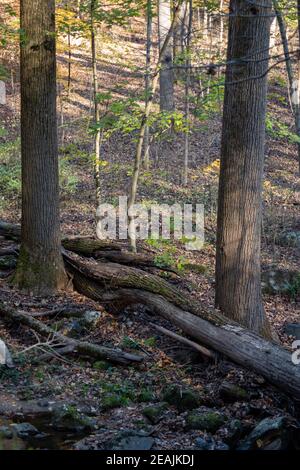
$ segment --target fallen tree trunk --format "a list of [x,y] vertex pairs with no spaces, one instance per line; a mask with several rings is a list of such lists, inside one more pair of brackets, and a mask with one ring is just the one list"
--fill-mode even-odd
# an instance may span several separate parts
[[97,345],[83,341],[78,341],[72,338],[69,338],[47,326],[42,322],[32,317],[28,314],[19,312],[1,303],[0,304],[0,319],[17,323],[28,327],[45,337],[52,337],[67,345],[72,345],[77,352],[86,355],[96,358],[104,359],[117,364],[126,365],[134,362],[136,363],[141,362],[143,358],[140,356],[128,353],[118,349],[114,349]]
[[300,367],[294,364],[291,359],[291,353],[277,344],[269,341],[254,333],[232,322],[224,320],[222,324],[218,321],[220,317],[218,313],[216,322],[208,321],[207,316],[212,317],[212,312],[207,313],[203,308],[197,316],[184,309],[177,307],[160,295],[139,289],[128,289],[122,288],[114,290],[107,290],[94,281],[77,272],[74,276],[73,281],[76,289],[83,294],[104,304],[109,311],[117,312],[129,305],[144,304],[154,313],[163,317],[168,320],[194,339],[221,353],[238,364],[250,369],[266,378],[269,382],[295,398],[300,400]]
[[[300,399],[300,367],[294,364],[291,359],[291,353],[277,344],[266,340],[225,317],[217,310],[207,308],[159,277],[135,268],[115,263],[107,263],[99,262],[89,259],[83,259],[73,253],[63,250],[67,270],[71,273],[75,288],[81,293],[104,304],[108,310],[118,311],[131,304],[144,304],[154,313],[162,316],[177,326],[194,339],[223,354],[236,363],[251,369],[265,377],[269,382],[296,398]],[[10,233],[14,233],[10,226]]]

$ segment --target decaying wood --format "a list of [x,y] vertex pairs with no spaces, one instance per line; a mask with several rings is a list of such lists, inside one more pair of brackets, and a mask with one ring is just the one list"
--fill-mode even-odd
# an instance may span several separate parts
[[0,318],[7,321],[13,321],[18,324],[21,324],[30,328],[42,335],[47,337],[51,336],[59,341],[68,345],[74,345],[74,347],[78,353],[89,356],[106,360],[115,363],[123,365],[131,363],[138,363],[142,361],[142,357],[137,355],[131,354],[118,349],[114,349],[94,344],[84,341],[78,341],[72,338],[69,338],[49,327],[40,321],[30,316],[29,314],[21,313],[1,303],[0,304]]
[[[300,367],[292,363],[290,352],[276,344],[244,328],[225,317],[217,309],[209,309],[189,296],[159,277],[137,268],[116,263],[98,261],[91,259],[84,259],[74,253],[62,249],[67,270],[72,276],[74,286],[77,291],[93,299],[101,302],[108,311],[117,312],[130,305],[143,304],[152,312],[165,318],[178,327],[189,336],[195,340],[223,354],[233,361],[254,371],[265,377],[268,381],[294,397],[300,399]],[[0,223],[0,235],[3,234],[3,224]],[[10,226],[9,233],[15,236],[15,232]],[[19,321],[19,317],[15,317],[15,321]]]
[[195,342],[188,339],[178,334],[159,325],[150,322],[150,325],[160,332],[194,349],[201,354],[206,357],[212,358],[216,358],[216,354],[204,347]]
[[196,316],[189,311],[180,308],[168,301],[161,295],[140,289],[129,288],[122,288],[114,290],[105,289],[96,282],[77,272],[74,276],[74,285],[77,290],[89,297],[99,301],[113,312],[117,312],[129,305],[142,304],[155,314],[159,315],[171,322],[195,340],[219,352],[238,364],[248,368],[261,375],[268,381],[286,393],[291,395],[295,398],[300,399],[300,368],[291,361],[291,353],[282,347],[232,322],[224,321],[221,325],[218,320],[214,322],[209,320],[213,315],[211,311],[207,313],[203,307]]

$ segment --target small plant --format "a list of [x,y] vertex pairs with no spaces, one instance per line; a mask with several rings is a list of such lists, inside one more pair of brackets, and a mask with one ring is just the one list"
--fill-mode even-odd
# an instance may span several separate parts
[[295,278],[292,283],[291,282],[288,289],[288,293],[291,298],[294,299],[300,294],[300,272]]

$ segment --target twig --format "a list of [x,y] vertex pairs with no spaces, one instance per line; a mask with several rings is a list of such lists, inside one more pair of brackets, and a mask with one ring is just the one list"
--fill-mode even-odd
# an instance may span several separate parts
[[204,347],[195,342],[188,339],[165,328],[150,322],[150,325],[154,327],[154,328],[168,336],[181,342],[182,343],[187,345],[191,347],[199,352],[203,355],[207,357],[215,359],[216,358],[216,354]]

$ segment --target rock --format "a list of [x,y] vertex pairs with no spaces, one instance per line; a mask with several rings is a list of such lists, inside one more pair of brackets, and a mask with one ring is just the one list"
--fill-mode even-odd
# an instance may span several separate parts
[[229,446],[223,442],[219,441],[215,441],[212,437],[208,437],[205,439],[201,437],[198,437],[195,441],[195,449],[198,450],[214,450],[225,451],[229,450]]
[[5,343],[0,338],[0,366],[3,365],[4,365],[9,368],[13,368],[14,367],[14,363],[13,362],[12,357]]
[[234,447],[239,440],[242,436],[244,429],[243,425],[241,421],[237,419],[233,419],[235,420],[230,421],[228,425],[226,430],[227,432],[226,436],[224,439],[225,443],[229,445],[230,447]]
[[17,261],[15,256],[13,255],[7,255],[3,256],[0,256],[0,269],[2,270],[6,270],[13,269],[16,267]]
[[17,424],[13,424],[11,425],[15,432],[18,437],[22,439],[26,439],[26,438],[38,435],[40,433],[38,429],[36,427],[29,423],[19,423]]
[[226,402],[231,403],[238,401],[247,401],[249,398],[247,391],[237,385],[231,383],[226,381],[224,381],[221,385],[219,389],[219,393],[221,398]]
[[105,446],[106,450],[150,450],[154,443],[154,439],[146,435],[141,431],[127,430],[119,432],[115,438],[108,442],[107,442]]
[[3,439],[12,439],[14,434],[10,427],[6,426],[0,426],[0,440]]
[[283,450],[287,448],[290,436],[289,424],[286,417],[281,416],[276,418],[266,418],[260,422],[244,440],[237,446],[237,450],[259,450],[257,449],[265,450],[269,449]]
[[300,323],[286,323],[283,328],[284,333],[295,337],[298,339],[300,339]]
[[95,423],[92,419],[81,413],[73,406],[64,406],[59,409],[55,410],[53,415],[52,422],[53,428],[57,430],[62,431],[80,432],[95,429]]
[[269,269],[269,270],[262,272],[262,283],[261,281],[263,291],[268,294],[290,294],[297,286],[299,282],[300,285],[299,271],[291,271],[280,269]]
[[95,311],[86,311],[83,316],[82,319],[86,326],[95,326],[98,321],[101,317],[102,316],[101,312]]
[[283,246],[288,246],[298,248],[300,248],[300,231],[288,231],[281,233],[281,234],[278,239],[277,244]]
[[151,422],[151,423],[156,424],[160,421],[167,407],[166,403],[161,403],[159,404],[145,407],[143,410],[143,415],[147,417]]
[[199,409],[191,412],[187,415],[186,422],[186,428],[190,430],[192,429],[210,432],[214,433],[225,423],[227,418],[219,412],[211,411],[203,411]]
[[187,387],[183,387],[176,384],[172,384],[165,387],[162,392],[162,400],[170,404],[175,406],[181,412],[194,409],[200,406],[201,399],[200,395],[192,389]]

